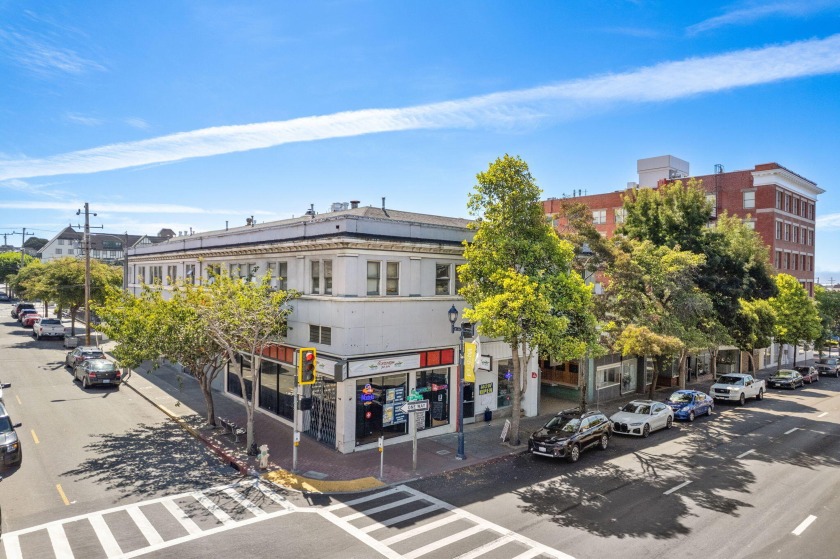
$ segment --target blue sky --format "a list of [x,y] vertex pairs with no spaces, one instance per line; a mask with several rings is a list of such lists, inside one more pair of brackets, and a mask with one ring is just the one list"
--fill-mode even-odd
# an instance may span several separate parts
[[690,162],[692,174],[710,174],[718,162],[730,171],[774,161],[811,180],[827,191],[818,201],[816,276],[840,282],[840,203],[834,185],[840,147],[840,0],[697,2],[646,1],[400,2],[340,0],[327,2],[259,2],[152,0],[145,2],[0,0],[0,234],[26,229],[48,239],[66,225],[80,223],[75,211],[87,201],[106,232],[156,233],[161,228],[202,231],[242,225],[251,214],[260,222],[303,214],[313,203],[317,212],[328,211],[332,202],[355,200],[402,210],[466,217],[466,200],[478,172],[507,152],[527,160],[546,197],[619,190],[636,178],[636,159],[669,153]]

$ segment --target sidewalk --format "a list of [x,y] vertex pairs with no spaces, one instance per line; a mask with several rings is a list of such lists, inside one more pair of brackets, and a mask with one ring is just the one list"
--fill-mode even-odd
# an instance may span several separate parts
[[[408,481],[483,463],[506,456],[526,452],[526,443],[514,448],[502,442],[500,437],[505,418],[495,418],[489,422],[478,422],[464,426],[465,460],[456,460],[458,433],[450,433],[418,440],[417,471],[412,470],[412,441],[385,446],[382,456],[376,449],[343,454],[301,434],[296,472],[292,472],[293,435],[292,428],[255,409],[254,424],[257,445],[269,445],[269,470],[259,471],[257,457],[247,456],[244,435],[240,435],[238,443],[225,429],[208,427],[204,422],[205,404],[198,383],[190,376],[180,372],[177,365],[165,364],[153,371],[135,370],[122,389],[130,389],[154,405],[204,443],[223,459],[244,474],[257,472],[270,481],[291,489],[316,493],[355,492]],[[224,417],[242,427],[246,425],[244,404],[214,390],[215,418]],[[547,415],[521,419],[520,426],[522,443],[551,417]],[[646,398],[643,394],[627,394],[621,398],[599,404],[607,415],[628,400]],[[686,386],[707,392],[712,383],[711,374],[692,381]],[[656,399],[664,399],[677,388],[658,389]],[[767,377],[774,366],[759,371],[758,378]],[[576,407],[577,402],[568,402],[568,407]],[[384,466],[380,477],[380,458]]]

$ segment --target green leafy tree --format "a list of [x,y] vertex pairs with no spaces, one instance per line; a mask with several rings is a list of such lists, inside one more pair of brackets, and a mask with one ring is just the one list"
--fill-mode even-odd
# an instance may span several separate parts
[[479,219],[471,225],[476,231],[473,241],[465,244],[464,256],[466,263],[458,268],[461,284],[460,293],[471,307],[464,311],[464,318],[477,324],[480,335],[501,339],[511,347],[513,370],[513,390],[510,444],[520,445],[521,400],[526,388],[526,367],[537,351],[556,360],[580,358],[595,341],[595,327],[590,290],[579,275],[570,270],[574,254],[572,244],[560,239],[545,218],[540,201],[541,193],[524,160],[506,155],[489,165],[487,171],[478,174],[474,192],[469,195],[468,206],[469,213]]
[[29,237],[24,243],[24,247],[35,251],[39,251],[49,242],[48,239],[41,238],[37,237]]
[[37,260],[33,260],[12,277],[12,284],[15,290],[22,298],[34,301],[42,301],[44,309],[43,316],[48,316],[49,301],[51,300],[52,293],[46,280],[46,274],[48,267]]
[[821,320],[822,330],[817,341],[821,356],[823,347],[828,343],[833,341],[836,336],[840,335],[840,292],[827,290],[820,285],[815,285],[814,292],[815,299],[817,303],[819,315]]
[[792,345],[794,349],[793,362],[795,366],[797,355],[797,346],[801,343],[808,344],[819,338],[822,328],[820,318],[815,301],[810,298],[805,290],[796,278],[787,274],[778,274],[775,279],[777,290],[777,296],[769,298],[769,303],[773,310],[776,318],[774,330],[774,338],[780,344],[777,362],[777,369],[781,366],[781,351],[783,343]]
[[23,258],[19,252],[6,252],[0,254],[0,280],[7,284],[10,290],[20,296],[15,289],[12,276],[18,273],[18,271],[36,259],[24,253]]
[[[85,307],[85,262],[72,257],[50,260],[46,265],[44,280],[47,290],[51,295],[50,299],[56,302],[58,309],[66,309],[70,312],[71,320],[71,335],[75,336],[75,327],[76,317],[79,309]],[[117,287],[122,285],[122,271],[120,267],[111,266],[92,259],[90,271],[90,296],[92,304],[103,303],[105,299],[107,286]]]
[[751,371],[756,371],[754,356],[755,350],[771,346],[776,317],[773,308],[768,300],[764,299],[746,300],[742,298],[739,302],[739,310],[734,318],[732,328],[730,332],[735,345],[740,350],[748,353]]
[[108,289],[104,303],[95,307],[97,314],[103,319],[102,330],[112,339],[119,342],[113,353],[123,367],[135,368],[147,360],[156,365],[161,358],[183,365],[185,371],[197,380],[201,388],[205,403],[205,420],[208,426],[216,424],[212,385],[227,360],[226,352],[209,333],[209,328],[199,310],[208,300],[205,287],[188,284],[180,284],[171,291],[169,298],[164,298],[160,288],[146,285],[138,297],[115,288]]
[[[710,303],[707,296],[698,290],[695,284],[695,274],[704,261],[703,255],[655,245],[650,241],[617,239],[616,243],[621,247],[614,262],[606,271],[608,281],[605,293],[608,316],[614,321],[610,330],[616,337],[615,345],[623,354],[653,357],[656,370],[649,392],[652,399],[658,378],[667,359],[681,356],[684,351],[702,340],[702,333],[699,328],[701,321],[709,315]],[[644,347],[662,350],[660,353],[642,353]],[[685,381],[684,369],[679,378],[682,385]],[[679,340],[680,344],[674,344],[672,340]],[[629,334],[623,334],[629,328]]]
[[[259,282],[242,280],[223,273],[213,277],[213,282],[200,289],[201,299],[198,303],[197,312],[207,329],[207,334],[225,353],[228,360],[233,361],[242,354],[251,360],[251,371],[256,375],[260,369],[263,349],[271,343],[278,341],[286,334],[288,317],[291,312],[290,301],[299,296],[297,292],[272,289],[270,282],[270,274],[266,274]],[[245,376],[239,368],[232,368],[231,372],[238,377],[247,418],[246,443],[249,453],[256,454],[256,448],[253,417],[259,388],[253,382],[251,393],[247,393]]]

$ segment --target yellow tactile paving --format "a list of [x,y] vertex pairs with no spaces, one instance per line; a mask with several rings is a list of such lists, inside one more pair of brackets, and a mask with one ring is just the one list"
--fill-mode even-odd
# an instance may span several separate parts
[[385,487],[384,483],[373,477],[366,477],[352,480],[340,481],[310,479],[284,470],[278,469],[262,475],[262,478],[275,484],[290,489],[315,493],[329,493],[356,492]]

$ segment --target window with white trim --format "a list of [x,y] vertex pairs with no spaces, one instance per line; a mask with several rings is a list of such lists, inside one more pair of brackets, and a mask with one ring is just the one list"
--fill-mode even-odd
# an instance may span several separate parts
[[386,295],[399,295],[399,286],[400,266],[399,262],[386,262]]
[[626,209],[622,207],[614,209],[614,219],[615,223],[624,223],[626,219]]
[[743,194],[743,209],[751,209],[755,208],[755,191],[744,191]]
[[315,325],[310,325],[309,343],[316,343],[324,345],[331,345],[331,327]]
[[366,265],[366,294],[369,296],[377,296],[381,294],[380,288],[381,278],[381,262],[375,261],[368,261]]
[[196,268],[195,264],[185,264],[185,282],[189,284],[195,284],[195,276]]
[[178,278],[177,270],[177,266],[167,266],[167,276],[168,282],[171,286],[176,283]]
[[435,289],[435,295],[451,295],[451,264],[441,264],[436,264]]
[[61,255],[62,253],[62,249],[60,248],[56,248],[55,250],[55,254],[57,255]]
[[320,263],[321,262],[316,260],[311,262],[310,266],[311,268],[311,294],[320,294],[320,270],[321,268]]
[[606,209],[601,209],[597,210],[592,211],[593,220],[593,224],[597,225],[606,223]]

